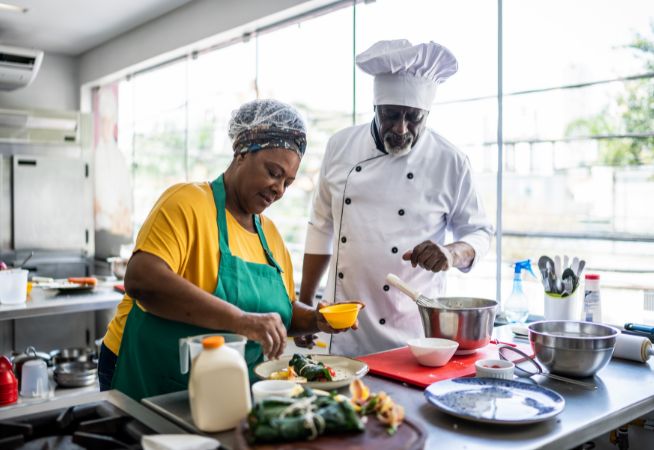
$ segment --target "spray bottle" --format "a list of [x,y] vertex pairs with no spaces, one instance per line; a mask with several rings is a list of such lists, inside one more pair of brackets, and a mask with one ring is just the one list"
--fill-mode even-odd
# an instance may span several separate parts
[[503,309],[506,320],[511,323],[517,322],[524,323],[529,315],[529,304],[528,299],[523,290],[522,283],[522,270],[528,270],[536,279],[536,277],[531,267],[531,260],[522,260],[515,263],[512,292],[505,302],[504,301]]

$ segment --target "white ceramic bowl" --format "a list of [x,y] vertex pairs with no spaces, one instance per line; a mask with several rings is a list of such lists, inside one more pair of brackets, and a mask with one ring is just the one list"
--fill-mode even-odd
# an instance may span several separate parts
[[297,392],[299,385],[293,381],[285,380],[262,380],[253,384],[251,388],[254,402],[256,403],[266,398],[273,397],[290,397]]
[[476,373],[477,378],[492,378],[512,380],[513,379],[515,364],[509,361],[497,359],[484,359],[475,361]]
[[445,365],[452,357],[459,346],[458,342],[446,339],[438,338],[420,338],[408,340],[408,345],[414,356],[421,365],[436,367]]

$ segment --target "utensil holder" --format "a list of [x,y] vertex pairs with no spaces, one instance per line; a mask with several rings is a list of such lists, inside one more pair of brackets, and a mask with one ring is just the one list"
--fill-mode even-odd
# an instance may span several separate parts
[[576,320],[579,316],[579,305],[577,299],[577,293],[576,291],[569,295],[564,297],[559,294],[544,293],[544,316],[546,320]]

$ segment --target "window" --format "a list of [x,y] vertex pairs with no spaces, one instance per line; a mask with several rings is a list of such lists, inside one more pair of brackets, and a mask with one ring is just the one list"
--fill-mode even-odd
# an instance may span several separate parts
[[[226,127],[232,110],[250,99],[273,97],[291,103],[305,114],[309,127],[309,145],[298,176],[283,200],[267,211],[279,227],[293,255],[295,270],[299,274],[311,196],[327,140],[337,130],[372,120],[372,78],[355,69],[353,56],[380,39],[405,38],[415,43],[433,40],[450,48],[459,60],[459,72],[440,87],[427,123],[468,155],[490,219],[499,218],[500,262],[494,244],[489,255],[469,275],[451,271],[447,294],[508,297],[511,286],[511,263],[522,258],[536,260],[541,254],[574,254],[587,260],[587,271],[601,273],[606,317],[616,323],[641,320],[650,313],[643,309],[643,293],[653,292],[654,210],[650,206],[654,193],[654,12],[649,0],[606,1],[464,0],[378,0],[370,3],[343,2],[337,7],[254,33],[249,40],[188,56],[121,82],[119,144],[131,157],[134,179],[137,227],[165,187],[182,180],[209,180],[225,170],[232,156]],[[537,280],[524,280],[533,313],[543,313],[542,288]],[[498,103],[498,74],[502,75],[503,96]],[[503,8],[502,27],[498,28],[498,3]],[[501,148],[502,166],[497,167]]]
[[[643,320],[643,286],[651,288],[652,256],[654,249],[654,211],[644,206],[654,194],[654,115],[652,108],[654,89],[654,53],[636,50],[633,46],[638,40],[654,42],[653,8],[648,2],[553,1],[549,2],[506,0],[504,4],[504,58],[505,62],[504,137],[505,162],[503,178],[503,260],[507,262],[547,254],[577,255],[587,261],[586,272],[600,273],[604,299],[621,299],[602,303],[606,317],[616,323]],[[533,312],[542,312],[541,285],[536,280],[526,284]],[[639,152],[639,160],[629,157],[629,149]],[[503,291],[508,295],[510,284],[506,282]]]

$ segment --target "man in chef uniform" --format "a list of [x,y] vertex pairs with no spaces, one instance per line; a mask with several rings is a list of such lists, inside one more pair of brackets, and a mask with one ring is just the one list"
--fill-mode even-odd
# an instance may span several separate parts
[[[448,49],[433,42],[415,45],[406,40],[379,41],[355,58],[358,67],[374,77],[375,118],[371,123],[350,127],[335,134],[328,142],[313,202],[306,240],[300,300],[310,305],[325,270],[330,268],[324,298],[337,302],[355,299],[364,302],[367,308],[359,315],[359,331],[332,336],[330,353],[344,355],[364,355],[406,345],[407,340],[424,336],[418,308],[407,296],[388,284],[386,274],[394,273],[416,290],[429,297],[443,295],[445,288],[445,271],[453,267],[467,273],[488,249],[493,231],[474,187],[468,157],[425,124],[433,103],[437,86],[457,71],[457,61]],[[312,347],[314,335],[295,339],[298,345]],[[445,235],[450,230],[455,242],[444,244]]]

